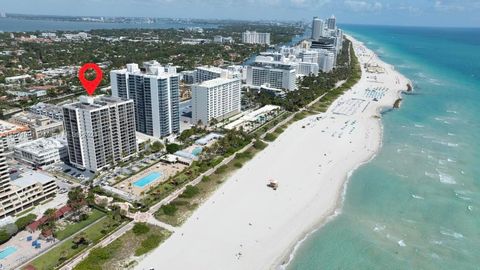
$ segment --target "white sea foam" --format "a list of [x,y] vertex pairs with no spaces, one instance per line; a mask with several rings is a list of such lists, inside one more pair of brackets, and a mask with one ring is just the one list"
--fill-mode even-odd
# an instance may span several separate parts
[[434,253],[433,254],[432,252],[431,257],[435,259],[440,259],[440,256],[438,254]]
[[463,200],[467,201],[471,201],[472,200],[471,198],[466,196],[463,194],[461,194],[457,192],[455,192],[456,197]]
[[459,145],[458,143],[454,143],[446,141],[438,140],[432,140],[432,142],[436,143],[450,147],[458,147]]
[[433,240],[432,243],[436,245],[443,245],[443,242],[439,240]]
[[432,178],[436,178],[436,174],[429,172],[425,171],[425,176]]
[[448,236],[452,237],[456,239],[461,239],[465,237],[460,233],[450,230],[446,229],[448,230],[441,230],[440,233],[446,236]]
[[457,114],[458,112],[454,110],[447,110],[446,112],[454,114]]
[[438,176],[441,183],[448,184],[456,184],[455,178],[445,173],[443,173],[439,172]]
[[411,194],[412,198],[423,200],[424,198],[421,196],[413,194]]
[[425,125],[415,124],[413,125],[418,128],[423,128],[424,126]]
[[399,246],[404,247],[407,245],[405,244],[404,240],[400,240],[397,242]]
[[384,225],[379,224],[375,224],[375,226],[373,230],[374,231],[381,231],[385,230],[386,226]]

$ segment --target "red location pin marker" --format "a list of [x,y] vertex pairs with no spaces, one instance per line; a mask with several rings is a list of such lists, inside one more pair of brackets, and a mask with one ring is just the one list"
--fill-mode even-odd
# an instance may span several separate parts
[[[80,69],[78,75],[78,77],[83,86],[88,94],[89,96],[93,95],[93,94],[100,83],[102,79],[103,73],[101,69],[97,64],[93,63],[85,63]],[[85,73],[88,69],[92,69],[95,71],[96,75],[95,79],[90,81],[85,78]]]

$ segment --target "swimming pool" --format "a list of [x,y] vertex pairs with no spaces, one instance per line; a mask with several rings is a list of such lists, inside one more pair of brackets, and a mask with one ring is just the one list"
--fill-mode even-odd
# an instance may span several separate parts
[[198,156],[202,151],[203,150],[202,147],[197,147],[193,149],[191,153],[195,156]]
[[13,246],[10,246],[0,251],[0,259],[4,259],[11,255],[17,251],[17,248]]
[[138,180],[133,183],[134,186],[142,188],[146,186],[160,178],[162,175],[162,173],[158,172],[152,172]]

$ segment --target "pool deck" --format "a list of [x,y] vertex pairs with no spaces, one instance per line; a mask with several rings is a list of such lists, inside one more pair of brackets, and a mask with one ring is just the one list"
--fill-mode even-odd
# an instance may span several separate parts
[[[11,254],[4,259],[0,259],[0,264],[4,267],[1,269],[16,269],[17,266],[33,257],[47,249],[56,242],[51,242],[47,243],[46,241],[40,240],[41,248],[37,249],[30,244],[37,239],[40,234],[40,230],[33,233],[30,233],[26,231],[21,231],[7,242],[1,245],[0,246],[0,250],[4,250],[10,246],[16,247],[17,251]],[[32,241],[27,241],[27,236],[32,236]]]
[[[178,172],[182,170],[188,166],[179,163],[175,164],[167,164],[159,162],[150,167],[119,183],[114,186],[115,187],[122,190],[137,196],[142,196],[142,192],[149,190],[150,188],[159,184],[167,180],[169,177],[174,175]],[[146,185],[142,187],[135,186],[133,183],[144,177],[148,176],[151,172],[156,172],[162,174],[159,178]]]

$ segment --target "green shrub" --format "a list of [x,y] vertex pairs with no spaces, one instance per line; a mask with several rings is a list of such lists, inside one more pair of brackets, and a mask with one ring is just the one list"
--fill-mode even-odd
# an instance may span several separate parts
[[161,208],[164,214],[167,215],[171,216],[175,215],[176,211],[178,210],[175,205],[171,204],[166,204],[168,205],[163,205]]
[[132,230],[135,235],[140,235],[148,233],[150,231],[150,227],[144,223],[136,223],[133,228]]
[[152,250],[159,246],[162,240],[162,236],[161,236],[157,234],[150,234],[146,239],[142,241],[140,247],[138,247],[135,251],[135,256],[140,256],[147,253]]
[[166,150],[168,153],[172,154],[180,150],[180,145],[173,143],[172,144],[168,144],[167,143]]
[[223,166],[218,167],[216,171],[215,172],[216,174],[220,174],[226,171],[227,170],[227,166],[225,165],[221,165]]
[[181,195],[181,197],[186,198],[192,198],[197,195],[200,191],[198,187],[197,186],[187,185],[185,190]]
[[234,165],[236,168],[240,168],[244,165],[240,162],[235,162]]
[[15,223],[19,231],[25,229],[26,225],[27,226],[36,220],[37,216],[38,215],[33,214],[29,214],[25,216],[18,219],[17,220]]
[[275,135],[271,133],[267,133],[265,136],[265,140],[268,141],[272,142],[273,141],[277,138]]
[[264,149],[267,145],[266,143],[260,140],[256,140],[253,145],[253,147],[259,150],[260,150]]
[[5,230],[4,229],[0,230],[0,244],[2,244],[6,242],[10,239],[11,235]]

